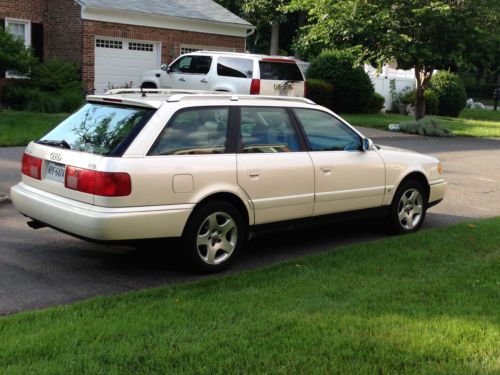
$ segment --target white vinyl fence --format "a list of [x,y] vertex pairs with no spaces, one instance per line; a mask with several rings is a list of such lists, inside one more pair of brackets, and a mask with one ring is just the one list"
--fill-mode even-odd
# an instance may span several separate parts
[[385,66],[383,67],[381,72],[377,72],[376,69],[369,65],[365,65],[365,70],[369,76],[374,86],[376,92],[385,97],[384,109],[390,110],[392,106],[392,99],[390,91],[390,81],[394,79],[396,92],[399,92],[408,87],[413,88],[417,87],[413,69],[409,70],[403,70],[395,69]]

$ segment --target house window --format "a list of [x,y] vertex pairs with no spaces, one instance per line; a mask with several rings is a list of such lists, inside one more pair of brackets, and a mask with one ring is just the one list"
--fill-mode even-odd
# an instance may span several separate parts
[[[31,46],[31,25],[30,21],[25,20],[11,19],[5,19],[5,30],[23,42],[26,47]],[[11,70],[5,72],[5,78],[26,78],[26,76],[22,75],[15,71]]]
[[133,42],[129,42],[129,46],[128,49],[130,50],[145,51],[149,52],[153,52],[154,47],[153,44],[147,43],[141,43]]
[[5,28],[8,32],[16,37],[22,41],[28,48],[31,44],[31,38],[30,21],[24,20],[9,19],[5,19]]
[[96,39],[96,47],[101,48],[121,49],[122,49],[123,45],[122,41],[114,40]]

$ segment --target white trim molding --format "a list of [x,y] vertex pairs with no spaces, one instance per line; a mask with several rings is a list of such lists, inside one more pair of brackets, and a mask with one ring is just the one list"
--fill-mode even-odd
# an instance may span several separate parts
[[81,18],[85,20],[90,20],[123,24],[178,30],[189,31],[212,34],[242,37],[244,38],[252,33],[256,27],[252,26],[232,23],[215,22],[195,19],[166,16],[155,14],[146,14],[96,8],[82,6]]

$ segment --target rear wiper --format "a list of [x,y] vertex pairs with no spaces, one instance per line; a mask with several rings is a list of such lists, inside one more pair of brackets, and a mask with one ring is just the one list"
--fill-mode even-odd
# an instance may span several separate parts
[[71,146],[64,140],[37,140],[36,143],[63,148],[67,149],[71,149]]

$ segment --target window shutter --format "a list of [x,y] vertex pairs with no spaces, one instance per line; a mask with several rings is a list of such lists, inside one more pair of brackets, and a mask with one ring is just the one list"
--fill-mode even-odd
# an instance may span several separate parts
[[32,23],[31,26],[31,44],[34,51],[34,55],[41,61],[43,62],[43,32],[44,32],[43,28],[43,24],[36,23]]
[[[6,70],[4,66],[0,63],[0,79],[5,78],[6,74]],[[0,30],[2,30],[2,32],[5,28],[5,21],[4,19],[0,19]]]

